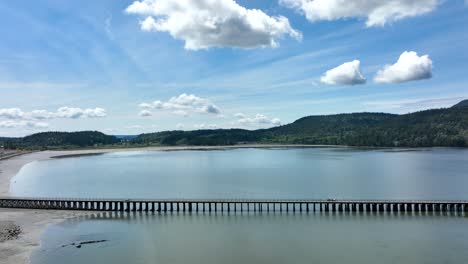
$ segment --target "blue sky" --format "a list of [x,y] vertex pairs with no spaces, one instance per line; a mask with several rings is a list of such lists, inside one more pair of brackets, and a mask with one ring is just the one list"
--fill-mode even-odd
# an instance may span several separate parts
[[[208,33],[190,24],[187,30],[178,30],[185,25],[171,24],[163,30],[154,25],[150,31],[142,29],[141,22],[150,16],[156,20],[172,16],[172,6],[164,9],[161,16],[154,10],[127,11],[134,1],[100,1],[18,0],[0,2],[0,136],[21,136],[45,130],[73,131],[82,130],[99,130],[109,134],[135,134],[160,130],[238,127],[252,129],[288,123],[307,115],[365,111],[403,113],[437,107],[446,107],[468,97],[468,28],[468,7],[463,0],[453,1],[419,0],[414,12],[396,19],[388,18],[383,25],[371,23],[373,0],[352,0],[365,5],[364,11],[340,10],[341,17],[333,17],[334,10],[325,17],[316,9],[298,5],[312,0],[235,1],[225,0],[201,2],[226,4],[228,14],[233,9],[258,10],[276,24],[261,32],[246,27],[252,20],[243,16],[215,25],[216,32],[229,32],[228,36],[209,38]],[[409,59],[410,67],[402,74],[400,64],[382,73],[386,65],[394,65],[405,50],[418,53]],[[210,22],[209,15],[220,15],[216,5],[204,7],[208,14],[202,22]],[[328,70],[358,59],[359,65],[346,65],[326,75]],[[188,6],[184,18],[195,14],[189,0],[183,0]],[[373,80],[380,70],[387,82]],[[167,2],[171,0],[146,0],[148,3]],[[192,39],[197,43],[194,47],[186,47]],[[366,80],[356,81],[359,74]],[[315,16],[308,19],[307,14]]]

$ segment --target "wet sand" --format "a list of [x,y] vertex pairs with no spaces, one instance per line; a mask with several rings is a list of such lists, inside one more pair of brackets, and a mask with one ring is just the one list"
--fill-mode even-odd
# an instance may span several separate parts
[[[0,263],[5,264],[18,264],[29,263],[29,257],[32,251],[40,245],[40,237],[42,233],[49,224],[54,224],[62,221],[68,218],[86,214],[86,212],[58,211],[44,210],[10,209],[6,209],[0,208],[0,230],[4,231],[0,236]],[[38,160],[45,160],[57,155],[57,152],[36,152],[13,157],[0,161],[0,196],[8,196],[10,181],[25,164]],[[17,237],[8,236],[8,231],[14,230],[15,228],[19,228],[20,232]]]

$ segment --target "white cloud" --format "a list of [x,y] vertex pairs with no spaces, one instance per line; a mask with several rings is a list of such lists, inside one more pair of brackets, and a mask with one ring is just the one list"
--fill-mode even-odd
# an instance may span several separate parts
[[355,60],[350,62],[346,62],[339,66],[327,71],[324,76],[322,76],[320,80],[322,83],[334,85],[348,85],[365,84],[366,80],[360,71],[360,60]]
[[398,83],[410,81],[415,80],[428,79],[432,77],[432,62],[428,55],[418,56],[416,52],[412,51],[404,51],[400,56],[398,60],[395,64],[391,65],[386,65],[383,69],[378,71],[374,79],[378,83]]
[[25,113],[20,109],[18,108],[7,108],[5,109],[0,109],[0,118],[15,119],[19,119],[23,118]]
[[43,128],[47,128],[49,124],[42,122],[28,121],[24,120],[16,121],[11,120],[7,120],[5,121],[0,121],[0,128],[36,128],[38,129]]
[[145,117],[152,116],[152,115],[151,111],[147,110],[143,110],[139,112],[139,116]]
[[233,0],[160,0],[143,0],[134,2],[126,8],[126,13],[140,15],[146,18],[140,22],[141,29],[145,31],[151,31],[168,32],[173,38],[185,41],[185,48],[191,50],[206,49],[212,47],[227,47],[246,48],[269,47],[277,47],[279,38],[288,35],[296,39],[301,39],[301,33],[291,27],[288,18],[281,16],[270,16],[258,9],[248,9],[238,4]]
[[234,116],[240,119],[245,118],[246,118],[246,115],[242,113],[236,113]]
[[34,110],[29,113],[26,114],[26,117],[33,119],[40,119],[38,120],[46,119],[50,119],[56,116],[55,115],[55,114],[46,110]]
[[34,110],[30,112],[25,112],[18,108],[10,108],[0,109],[0,118],[12,119],[37,120],[49,119],[58,118],[69,118],[73,119],[80,118],[98,118],[108,116],[105,110],[101,108],[91,108],[85,109],[69,107],[61,107],[55,112],[50,112],[46,110]]
[[146,103],[142,103],[138,105],[140,108],[145,109],[150,109],[154,108],[152,104]]
[[185,126],[183,124],[179,123],[176,125],[176,128],[181,130],[184,129]]
[[217,106],[212,103],[207,99],[196,96],[192,94],[187,94],[183,93],[178,96],[172,97],[168,101],[164,102],[158,100],[151,103],[142,103],[138,106],[143,109],[143,111],[151,109],[164,110],[171,111],[172,113],[187,116],[191,113],[200,113],[220,115],[221,111]]
[[55,116],[62,118],[70,118],[74,119],[83,117],[86,118],[98,118],[107,116],[107,114],[105,110],[101,108],[87,109],[76,108],[70,107],[60,107],[55,114]]
[[276,126],[281,125],[281,123],[280,119],[276,118],[269,118],[266,116],[262,114],[257,114],[253,117],[249,117],[241,113],[238,113],[234,116],[238,118],[237,123],[238,123],[245,126],[249,126],[268,125],[272,125]]
[[305,15],[307,19],[311,21],[344,19],[349,18],[367,18],[366,24],[368,27],[377,26],[383,26],[387,23],[399,20],[404,18],[418,16],[432,11],[437,7],[439,0],[279,0],[280,4],[293,9],[297,10]]

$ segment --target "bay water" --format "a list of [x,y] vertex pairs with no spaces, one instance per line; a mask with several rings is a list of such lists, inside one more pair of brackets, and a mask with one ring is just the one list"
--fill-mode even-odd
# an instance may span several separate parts
[[[24,167],[12,181],[11,192],[17,196],[46,197],[124,198],[188,198],[355,199],[393,199],[468,200],[468,149],[428,149],[407,151],[399,149],[376,150],[345,148],[277,148],[265,149],[249,148],[245,149],[201,151],[152,151],[118,152],[95,156],[55,159],[30,163]],[[468,217],[463,213],[414,212],[410,213],[334,213],[330,212],[276,213],[269,212],[165,213],[137,213],[105,212],[68,220],[47,229],[42,238],[41,248],[32,255],[32,264],[123,263],[201,263],[435,263],[466,263],[468,256]]]

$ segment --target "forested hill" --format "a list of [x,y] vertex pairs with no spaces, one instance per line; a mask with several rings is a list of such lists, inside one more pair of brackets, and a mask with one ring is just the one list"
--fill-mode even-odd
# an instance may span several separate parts
[[13,138],[4,137],[0,137],[0,147],[2,147],[5,143],[6,141],[13,140]]
[[264,144],[268,143],[285,144],[317,144],[382,147],[431,147],[436,146],[459,147],[468,147],[468,99],[449,108],[429,110],[400,115],[380,113],[359,113],[313,116],[304,117],[290,124],[268,129],[253,130],[235,129],[202,130],[188,131],[169,131],[145,134],[132,138],[121,139],[95,131],[73,132],[47,132],[35,134],[26,137],[6,140],[5,147],[10,148],[46,149],[57,148],[91,147],[107,145],[127,145],[142,146],[161,145],[165,146],[180,145],[230,145],[250,143]]
[[460,102],[453,106],[451,107],[454,108],[461,108],[468,107],[468,99],[466,100],[464,100]]
[[270,129],[264,133],[263,139],[272,142],[315,144],[330,144],[360,146],[391,147],[419,147],[442,146],[468,146],[468,107],[461,108],[436,109],[401,115],[376,114],[364,113],[337,115],[317,117],[317,116],[303,118],[291,124]]
[[36,149],[70,148],[83,147],[92,147],[102,145],[110,145],[120,143],[119,139],[113,136],[106,135],[97,131],[82,131],[80,132],[44,132],[38,133],[22,138],[18,138],[7,140],[4,144],[6,148]]
[[385,147],[422,147],[441,146],[468,147],[468,99],[450,108],[429,110],[401,115],[378,113],[355,113],[304,117],[290,124],[272,128],[252,131],[239,129],[227,129],[187,131],[173,131],[145,134],[140,135],[131,142],[138,144],[177,145],[229,145],[243,143],[268,143],[291,144],[316,144],[339,145]]

